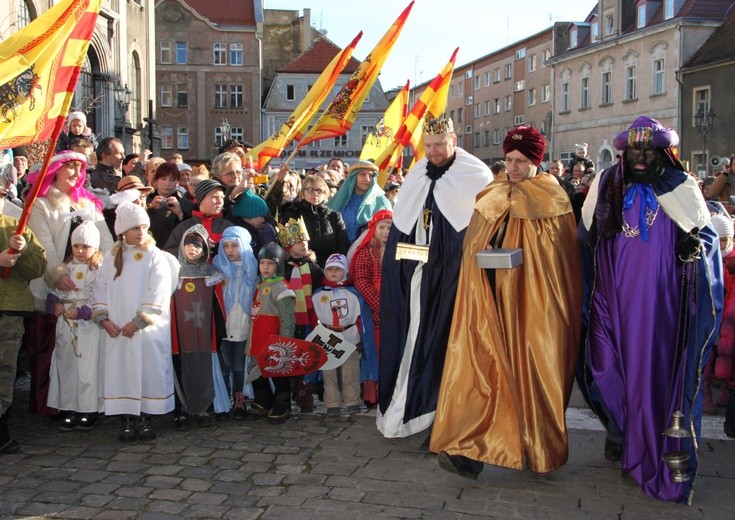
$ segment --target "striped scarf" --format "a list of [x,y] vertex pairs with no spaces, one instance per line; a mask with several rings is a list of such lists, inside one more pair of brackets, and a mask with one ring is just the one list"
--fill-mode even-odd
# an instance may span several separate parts
[[295,313],[296,325],[309,325],[314,328],[317,323],[316,314],[313,307],[312,298],[312,277],[308,261],[300,265],[292,262],[289,262],[293,267],[289,285],[296,295],[295,302]]

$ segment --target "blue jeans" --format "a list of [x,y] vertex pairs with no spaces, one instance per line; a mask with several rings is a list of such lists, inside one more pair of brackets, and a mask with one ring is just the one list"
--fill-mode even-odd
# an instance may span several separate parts
[[221,350],[225,360],[226,370],[223,374],[227,388],[229,394],[233,396],[237,393],[242,393],[244,384],[244,372],[246,357],[245,353],[246,341],[231,341],[223,339],[221,343]]

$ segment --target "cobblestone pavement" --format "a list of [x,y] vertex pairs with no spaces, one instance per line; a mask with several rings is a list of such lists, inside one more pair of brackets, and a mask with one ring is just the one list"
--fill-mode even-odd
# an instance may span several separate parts
[[735,508],[735,442],[712,438],[703,440],[699,479],[696,484],[694,505],[687,507],[646,498],[634,483],[602,457],[604,434],[596,429],[571,429],[569,463],[562,469],[547,477],[486,466],[477,483],[445,472],[438,467],[435,456],[422,451],[423,436],[398,440],[383,439],[374,427],[374,414],[364,413],[348,418],[329,418],[319,415],[295,417],[280,426],[261,421],[218,420],[211,428],[176,430],[170,415],[156,420],[159,438],[147,443],[121,444],[116,439],[118,422],[107,418],[91,432],[58,432],[54,422],[27,414],[27,391],[17,393],[11,428],[22,446],[20,454],[0,456],[0,516],[12,518],[39,518],[162,519],[186,517],[248,519],[359,519],[392,518],[451,519],[510,518],[535,519],[674,519],[729,518]]

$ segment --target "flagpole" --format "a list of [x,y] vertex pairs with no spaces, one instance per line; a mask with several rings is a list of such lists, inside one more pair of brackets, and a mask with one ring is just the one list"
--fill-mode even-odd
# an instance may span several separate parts
[[[285,162],[281,166],[284,164],[287,165],[294,159],[301,145],[302,144],[298,143],[294,150],[289,156]],[[263,198],[267,198],[270,193],[275,185],[278,181],[277,181],[270,184]]]
[[[37,180],[32,187],[25,199],[23,209],[16,228],[15,235],[21,235],[25,230],[34,202],[37,197],[48,168],[51,158],[53,157],[57,141],[64,123],[65,119],[57,118],[57,128],[54,129],[54,134],[47,151]],[[0,279],[6,280],[9,276],[11,267],[5,267],[0,275]],[[10,255],[19,253],[11,247],[8,251]]]

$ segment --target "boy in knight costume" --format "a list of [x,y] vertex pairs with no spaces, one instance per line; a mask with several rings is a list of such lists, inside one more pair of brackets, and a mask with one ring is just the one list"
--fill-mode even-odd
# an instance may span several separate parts
[[[631,476],[648,496],[671,501],[690,503],[692,486],[697,470],[697,451],[702,413],[701,376],[711,346],[716,340],[722,305],[722,265],[717,235],[709,223],[710,214],[695,180],[687,174],[671,150],[680,142],[676,133],[653,119],[641,116],[626,130],[615,135],[614,146],[623,153],[620,161],[595,178],[583,208],[578,234],[583,245],[586,281],[585,309],[588,329],[584,343],[584,369],[579,382],[587,400],[607,429],[604,458],[620,462],[622,471]],[[671,471],[666,461],[679,469]]]
[[[295,293],[284,279],[286,254],[277,243],[271,242],[260,249],[258,256],[259,271],[261,279],[257,287],[251,311],[252,324],[249,345],[249,355],[256,358],[266,345],[269,337],[273,334],[294,338],[295,326]],[[249,414],[256,419],[267,417],[269,422],[276,424],[284,423],[290,416],[291,407],[290,392],[290,377],[264,378],[260,377],[253,381],[254,399]],[[271,390],[270,383],[272,382],[275,390]]]
[[179,261],[181,265],[177,287],[172,299],[172,358],[178,385],[174,414],[175,424],[178,428],[187,423],[191,416],[198,426],[210,426],[213,420],[207,411],[214,401],[215,395],[212,355],[216,351],[217,343],[214,327],[213,310],[215,294],[215,286],[222,282],[222,273],[214,266],[209,263],[209,235],[203,225],[196,224],[184,232],[179,251]]
[[[316,254],[309,249],[309,234],[302,216],[298,220],[291,218],[283,225],[278,223],[278,241],[287,254],[286,262],[285,279],[295,294],[295,338],[304,340],[318,323],[312,300],[313,289],[321,286],[324,274],[321,268],[316,262]],[[313,412],[313,384],[316,380],[317,373],[294,377],[294,392],[296,400],[302,412],[307,413]]]

